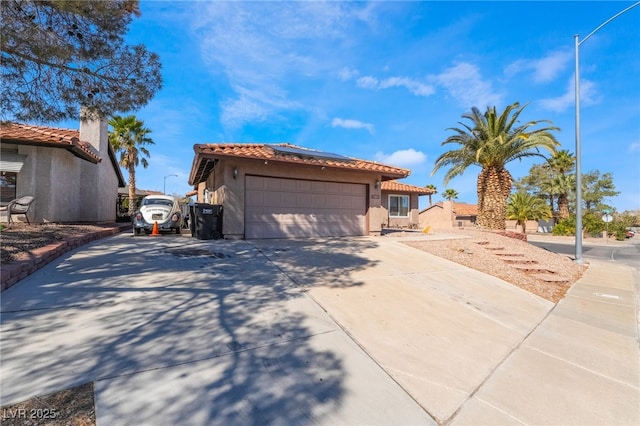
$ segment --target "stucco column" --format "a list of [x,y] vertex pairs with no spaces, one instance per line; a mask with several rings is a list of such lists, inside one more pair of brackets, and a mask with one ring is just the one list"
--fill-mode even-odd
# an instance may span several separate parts
[[376,236],[380,236],[381,234],[382,224],[387,221],[386,210],[382,208],[381,179],[378,177],[376,181],[368,185],[369,189],[369,235]]

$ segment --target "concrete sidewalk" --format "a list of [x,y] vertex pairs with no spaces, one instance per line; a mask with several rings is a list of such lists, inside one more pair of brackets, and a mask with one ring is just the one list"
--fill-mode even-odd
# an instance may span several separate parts
[[616,263],[591,261],[589,268],[581,280],[577,282],[537,328],[504,360],[461,408],[453,420],[454,425],[504,424],[552,425],[556,424],[593,425],[640,425],[640,356],[638,334],[639,279],[637,270]]
[[[367,268],[349,268],[349,251],[332,250],[331,254],[302,242],[296,242],[279,248],[275,243],[264,243],[263,249],[278,266],[297,282],[307,287],[310,295],[440,424],[498,425],[505,424],[572,424],[591,425],[614,424],[640,425],[638,322],[638,272],[632,268],[610,262],[593,262],[584,276],[557,306],[505,282],[408,247],[397,240],[382,238],[372,247],[354,246],[370,263]],[[349,286],[326,265],[335,264],[355,285]]]

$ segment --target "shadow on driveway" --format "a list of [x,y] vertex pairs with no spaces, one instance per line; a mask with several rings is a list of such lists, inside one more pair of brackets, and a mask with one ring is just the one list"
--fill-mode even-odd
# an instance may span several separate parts
[[[227,424],[240,421],[249,424],[277,422],[288,424],[340,421],[348,417],[334,417],[344,403],[347,371],[346,362],[377,367],[365,354],[343,356],[357,348],[312,300],[268,259],[292,250],[277,242],[258,248],[246,241],[199,241],[186,237],[136,238],[121,234],[68,253],[3,293],[1,324],[2,406],[91,381],[95,382],[97,418],[101,424],[135,423],[152,419],[154,424]],[[309,271],[342,286],[357,285],[344,278],[344,269],[366,269],[370,262],[358,255],[359,247],[333,239],[323,261],[314,265]],[[303,268],[304,251],[317,249],[309,242],[294,244],[299,267]],[[380,371],[379,384],[390,379]],[[374,380],[370,392],[377,391]]]

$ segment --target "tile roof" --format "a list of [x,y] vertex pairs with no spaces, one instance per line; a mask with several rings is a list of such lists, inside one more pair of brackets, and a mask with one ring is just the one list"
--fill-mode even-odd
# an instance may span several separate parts
[[[221,143],[194,145],[195,155],[188,184],[194,185],[205,180],[214,166],[210,159],[239,158],[262,160],[283,163],[292,163],[313,166],[319,166],[336,169],[378,173],[382,176],[382,180],[402,178],[409,176],[410,170],[387,165],[375,162],[353,158],[330,158],[332,154],[326,157],[327,153],[289,144]],[[304,152],[303,154],[288,152],[276,152],[277,147],[290,148]]]
[[390,191],[410,193],[414,193],[420,195],[427,195],[435,193],[436,191],[432,189],[402,183],[395,180],[388,181],[381,182],[381,191]]
[[[458,203],[452,201],[452,207],[453,213],[459,216],[477,216],[478,212],[478,208],[476,204]],[[438,202],[420,211],[422,212],[436,207],[441,208],[445,207],[443,202]]]
[[0,125],[0,137],[2,142],[29,145],[41,146],[66,149],[76,156],[92,163],[99,163],[102,159],[90,143],[79,140],[79,131],[77,130],[46,127],[15,123],[9,123]]
[[453,202],[453,211],[456,215],[461,216],[474,216],[478,214],[478,208],[476,204],[457,203]]

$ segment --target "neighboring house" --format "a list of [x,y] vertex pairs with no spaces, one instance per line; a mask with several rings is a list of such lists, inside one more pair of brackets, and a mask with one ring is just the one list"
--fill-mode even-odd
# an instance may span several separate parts
[[382,196],[382,206],[386,213],[386,225],[391,228],[416,228],[419,224],[419,196],[434,194],[434,190],[402,183],[395,180],[382,182],[381,186]]
[[428,226],[434,229],[443,229],[457,227],[466,227],[475,225],[478,210],[477,205],[473,204],[458,203],[451,201],[443,201],[432,205],[424,209],[419,212],[419,223],[421,228]]
[[225,238],[277,238],[333,236],[379,235],[383,224],[387,222],[387,210],[382,205],[381,183],[390,180],[408,177],[410,170],[286,144],[203,144],[194,146],[195,155],[188,182],[198,190],[197,202],[223,205],[222,232]]
[[[29,211],[29,218],[32,223],[55,222],[114,222],[116,218],[116,205],[119,187],[124,187],[125,183],[114,152],[108,141],[107,120],[81,121],[79,130],[73,130],[12,123],[0,125],[0,170],[1,204],[6,205],[10,200],[31,194],[35,199]],[[1,221],[8,221],[5,214]]]
[[[475,225],[478,212],[477,205],[473,204],[458,203],[450,201],[439,202],[420,211],[419,216],[419,223],[421,228],[428,226],[435,229],[458,228],[473,226]],[[544,232],[550,232],[553,226],[553,222],[541,220],[540,221],[530,220],[526,224],[527,233]],[[512,229],[521,232],[522,228],[515,220],[506,220],[506,230]]]

